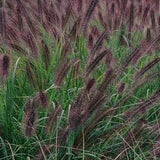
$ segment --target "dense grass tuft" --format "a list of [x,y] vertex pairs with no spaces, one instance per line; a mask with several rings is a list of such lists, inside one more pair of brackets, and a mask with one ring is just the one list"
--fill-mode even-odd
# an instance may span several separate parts
[[31,159],[40,160],[64,160],[80,159],[85,160],[139,160],[160,159],[160,141],[159,137],[160,117],[159,107],[160,95],[160,58],[159,54],[160,34],[160,15],[159,0],[137,0],[93,0],[89,1],[79,0],[35,0],[31,1],[27,0],[6,0],[0,2],[0,32],[1,36],[0,75],[0,160],[27,160]]

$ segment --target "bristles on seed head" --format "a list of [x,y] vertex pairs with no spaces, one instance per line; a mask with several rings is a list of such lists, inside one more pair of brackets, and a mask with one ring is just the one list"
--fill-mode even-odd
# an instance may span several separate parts
[[147,42],[150,42],[152,38],[151,35],[151,31],[148,27],[147,29],[146,38]]
[[46,129],[47,133],[51,133],[51,132],[53,128],[55,123],[56,123],[58,116],[61,112],[62,111],[62,107],[60,106],[57,107],[57,108],[52,111],[51,112],[49,116],[48,122],[46,126]]
[[3,55],[0,59],[0,67],[1,77],[4,79],[8,77],[10,65],[10,59],[8,55]]
[[32,98],[31,100],[28,101],[26,105],[25,116],[25,128],[24,132],[25,136],[30,137],[32,136],[34,131],[35,131],[36,127],[35,125],[36,123],[37,118],[36,107],[34,102]]
[[86,90],[88,92],[89,92],[95,83],[95,79],[93,78],[91,79],[89,79],[86,85],[85,91]]
[[125,88],[125,83],[120,83],[118,86],[118,93],[120,94],[124,92]]
[[49,104],[49,101],[47,96],[45,92],[40,91],[39,93],[39,97],[40,103],[44,108],[47,108]]

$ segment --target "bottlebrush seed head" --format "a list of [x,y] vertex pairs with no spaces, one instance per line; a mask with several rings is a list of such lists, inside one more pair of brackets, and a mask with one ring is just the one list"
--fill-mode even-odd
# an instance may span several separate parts
[[34,102],[32,98],[31,100],[28,101],[26,105],[25,116],[25,128],[24,132],[25,136],[30,137],[32,136],[34,131],[35,131],[36,127],[35,125],[36,123],[37,118],[36,107]]
[[62,111],[62,107],[60,106],[59,105],[56,109],[52,110],[49,116],[47,125],[46,126],[46,131],[47,133],[51,133],[51,132],[53,128],[55,123],[56,123],[58,116],[61,112]]
[[10,64],[10,59],[8,55],[5,55],[1,57],[0,62],[1,74],[2,78],[7,78],[9,72]]
[[153,11],[152,9],[150,14],[151,20],[152,28],[155,28],[156,27],[156,23],[154,9]]
[[89,47],[90,51],[93,46],[93,35],[91,34],[89,35],[88,44],[88,49]]
[[77,108],[73,108],[70,113],[69,120],[69,124],[71,129],[73,130],[77,128],[79,125],[80,127],[81,122],[81,118],[80,113],[81,113],[80,109],[76,107]]
[[125,88],[125,83],[120,83],[118,86],[118,93],[120,94],[124,92]]
[[39,93],[39,97],[40,103],[44,108],[47,108],[49,104],[49,101],[47,96],[45,92],[40,91]]
[[111,8],[111,13],[114,17],[115,9],[115,5],[116,4],[112,3]]
[[33,86],[35,86],[35,80],[34,75],[33,64],[29,62],[26,62],[26,66],[25,71],[26,71],[26,75],[30,84]]
[[85,15],[85,17],[83,21],[82,28],[82,30],[85,34],[86,32],[88,23],[89,23],[91,16],[92,15],[95,8],[99,1],[100,0],[92,0],[88,9]]
[[147,42],[150,42],[152,38],[151,35],[151,31],[148,27],[147,29],[146,38]]
[[143,13],[143,16],[142,19],[144,23],[149,12],[150,6],[150,4],[148,4]]
[[95,83],[95,79],[91,78],[93,79],[89,79],[86,85],[86,91],[88,91],[89,92],[91,88],[92,88]]
[[129,27],[130,33],[132,30],[132,28],[134,24],[134,4],[132,3],[131,2],[130,9],[129,22]]

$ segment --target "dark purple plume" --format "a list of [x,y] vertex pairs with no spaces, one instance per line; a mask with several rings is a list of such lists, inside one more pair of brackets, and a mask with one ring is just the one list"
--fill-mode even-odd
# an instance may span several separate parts
[[44,92],[40,91],[38,97],[39,95],[40,104],[45,108],[47,108],[49,104],[49,100],[47,94]]
[[25,66],[26,75],[30,84],[33,86],[35,86],[35,81],[33,68],[33,64],[28,62],[26,62],[26,68]]
[[134,77],[134,79],[138,79],[139,78],[143,75],[149,70],[153,67],[158,63],[159,63],[160,59],[160,58],[156,58],[156,59],[150,62],[137,73],[136,74]]
[[144,10],[142,18],[142,23],[144,23],[146,19],[149,12],[150,6],[150,4],[148,4],[146,8]]
[[0,8],[0,27],[2,39],[3,47],[5,50],[6,44],[6,14],[4,8],[2,8],[4,7]]
[[24,30],[23,29],[23,20],[22,16],[23,18],[20,7],[17,3],[17,12],[18,26],[20,31]]
[[3,55],[0,59],[0,67],[1,77],[4,79],[8,77],[10,66],[10,59],[8,55]]
[[153,30],[156,26],[156,23],[154,10],[151,10],[151,14],[150,12],[152,26]]
[[99,37],[96,42],[93,48],[90,53],[91,56],[94,56],[96,52],[103,44],[103,42],[104,38],[108,37],[108,31],[104,31]]
[[64,62],[66,63],[62,63],[60,68],[56,76],[55,82],[56,86],[60,86],[63,80],[67,74],[70,68],[71,64],[71,62]]
[[146,40],[147,42],[151,42],[152,39],[151,34],[151,30],[148,28],[147,27]]
[[89,79],[86,85],[86,88],[85,88],[87,92],[89,92],[95,83],[95,79],[93,78],[91,79]]
[[102,92],[107,89],[107,88],[111,82],[114,77],[115,77],[114,70],[112,68],[108,68],[108,69],[104,78],[104,79],[98,89],[101,93]]
[[38,8],[38,14],[41,24],[43,21],[43,12],[41,0],[37,0]]
[[118,86],[118,93],[120,94],[124,92],[126,86],[125,83],[119,83]]
[[46,124],[46,129],[47,133],[51,133],[52,129],[53,129],[54,125],[55,124],[59,114],[60,114],[61,110],[62,110],[61,106],[58,106],[57,108],[52,111],[51,112],[49,116],[47,126]]
[[48,47],[47,44],[46,45],[42,39],[42,47],[43,51],[42,49],[43,53],[42,52],[44,60],[46,70],[48,70],[50,65],[50,60],[51,62],[50,57],[50,52]]
[[84,33],[85,34],[87,30],[87,26],[90,20],[92,14],[95,8],[98,3],[99,0],[92,0],[88,9],[85,15],[82,26],[82,30]]
[[130,9],[129,22],[129,32],[132,32],[132,30],[134,23],[134,4],[133,1],[130,5]]
[[106,49],[105,51],[101,52],[98,56],[94,57],[96,58],[94,59],[93,60],[88,66],[86,70],[86,76],[88,76],[90,74],[100,61],[101,60],[103,59],[108,52],[107,51]]
[[142,102],[138,105],[132,110],[127,110],[124,115],[125,115],[126,119],[133,120],[135,118],[136,118],[137,115],[144,115],[149,108],[153,105],[154,105],[155,102],[157,102],[160,96],[160,89],[158,89],[152,96],[145,101]]
[[36,111],[36,107],[33,100],[32,99],[28,101],[26,105],[25,114],[25,130],[24,132],[25,136],[30,137],[32,136],[35,131],[36,127],[35,124],[36,126],[37,115]]
[[88,46],[89,50],[91,50],[93,46],[93,39],[94,41],[93,36],[94,35],[90,34],[88,40]]

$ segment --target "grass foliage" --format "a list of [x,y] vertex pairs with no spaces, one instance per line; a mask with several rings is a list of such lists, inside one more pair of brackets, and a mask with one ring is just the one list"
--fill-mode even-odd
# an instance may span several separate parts
[[39,160],[129,160],[147,160],[151,159],[158,160],[160,157],[160,140],[159,136],[160,118],[159,104],[160,96],[160,64],[159,48],[160,40],[160,28],[159,1],[133,0],[93,0],[89,1],[79,0],[75,1],[71,0],[35,0],[31,1],[27,0],[6,0],[0,2],[0,29],[1,33],[0,76],[0,160],[28,160],[32,159]]

